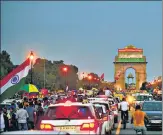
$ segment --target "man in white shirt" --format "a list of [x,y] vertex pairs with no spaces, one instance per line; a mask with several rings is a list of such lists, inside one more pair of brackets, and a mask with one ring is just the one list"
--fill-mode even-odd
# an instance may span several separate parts
[[18,126],[19,130],[28,130],[27,121],[27,120],[29,117],[28,113],[23,107],[22,102],[19,106],[19,109],[16,113],[16,117],[18,121]]
[[125,98],[123,98],[121,104],[120,102],[121,114],[121,118],[123,122],[124,114],[126,114],[127,122],[128,120],[128,108],[129,106],[128,101],[127,103]]
[[112,96],[112,92],[107,88],[105,90],[105,95],[108,97]]

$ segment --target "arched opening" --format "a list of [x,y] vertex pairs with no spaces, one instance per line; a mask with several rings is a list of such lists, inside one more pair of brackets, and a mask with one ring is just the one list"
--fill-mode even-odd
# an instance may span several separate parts
[[130,90],[135,90],[136,88],[136,73],[135,69],[131,68],[127,68],[129,69],[126,69],[125,76],[125,89]]

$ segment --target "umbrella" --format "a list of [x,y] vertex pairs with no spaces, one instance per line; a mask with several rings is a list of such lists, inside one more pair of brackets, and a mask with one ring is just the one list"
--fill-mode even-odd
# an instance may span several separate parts
[[29,93],[38,92],[39,92],[36,86],[32,84],[26,84],[19,89],[27,92]]

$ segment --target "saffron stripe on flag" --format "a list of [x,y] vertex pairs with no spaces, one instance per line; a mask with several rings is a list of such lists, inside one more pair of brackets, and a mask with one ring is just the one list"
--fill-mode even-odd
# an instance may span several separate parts
[[1,80],[0,87],[1,88],[15,75],[18,73],[27,66],[30,65],[30,60],[28,57],[28,59],[16,68],[6,76]]

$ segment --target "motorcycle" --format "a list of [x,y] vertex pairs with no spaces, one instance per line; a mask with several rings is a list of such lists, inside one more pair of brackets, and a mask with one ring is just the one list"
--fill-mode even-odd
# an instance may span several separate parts
[[135,129],[136,133],[136,135],[143,135],[143,130],[141,129]]

